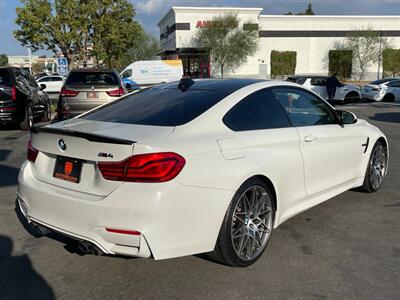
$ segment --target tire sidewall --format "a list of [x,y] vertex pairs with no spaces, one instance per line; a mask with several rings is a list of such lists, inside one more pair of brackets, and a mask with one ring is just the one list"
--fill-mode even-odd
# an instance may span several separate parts
[[386,169],[387,167],[387,159],[388,161],[387,155],[388,157],[387,151],[387,147],[381,142],[379,141],[375,143],[373,148],[372,149],[369,160],[368,161],[367,173],[365,179],[364,185],[364,189],[368,190],[370,192],[375,192],[379,190],[382,186],[383,182],[383,180],[381,184],[378,188],[374,188],[372,185],[370,177],[371,167],[371,162],[373,158],[373,155],[375,151],[378,146],[383,146],[386,150]]
[[[241,195],[252,186],[260,186],[264,188],[267,192],[270,198],[273,199],[273,195],[268,187],[262,180],[255,178],[251,178],[241,185],[239,189],[236,192],[230,204],[229,205],[223,221],[218,239],[219,249],[223,257],[230,265],[240,267],[246,267],[256,262],[262,255],[268,246],[271,236],[272,232],[272,227],[271,229],[270,237],[268,239],[263,249],[257,257],[252,260],[248,261],[242,259],[237,255],[235,250],[233,244],[231,236],[232,226],[231,226],[234,213],[237,204],[240,199]],[[272,205],[272,226],[273,227],[275,215],[275,210],[274,203],[275,202],[271,201]]]

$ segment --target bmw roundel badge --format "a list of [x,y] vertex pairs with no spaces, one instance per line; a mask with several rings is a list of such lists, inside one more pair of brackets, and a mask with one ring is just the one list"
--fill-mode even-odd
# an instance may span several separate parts
[[67,147],[63,139],[59,139],[58,141],[58,145],[61,150],[64,151],[65,151]]

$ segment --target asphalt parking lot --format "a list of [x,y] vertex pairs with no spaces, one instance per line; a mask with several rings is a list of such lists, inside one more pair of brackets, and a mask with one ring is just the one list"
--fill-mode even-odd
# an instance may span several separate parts
[[245,269],[231,268],[211,262],[201,255],[159,261],[119,257],[85,255],[81,257],[67,241],[56,236],[35,238],[31,235],[20,221],[15,208],[15,195],[18,170],[26,155],[26,144],[29,137],[27,133],[8,127],[0,129],[0,299],[83,299],[87,298],[100,299],[153,299],[168,298],[191,299],[219,298],[248,299],[258,298],[267,299],[321,299],[330,298],[399,299],[400,289],[400,106],[377,103],[364,103],[345,107],[361,117],[380,127],[388,137],[390,145],[390,162],[388,174],[381,190],[373,195],[352,191],[348,191],[287,221],[273,232],[269,247],[261,259],[254,265]]

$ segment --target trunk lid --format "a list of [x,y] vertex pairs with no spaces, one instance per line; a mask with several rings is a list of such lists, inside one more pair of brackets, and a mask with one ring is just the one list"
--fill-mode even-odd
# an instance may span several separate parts
[[[133,154],[135,143],[139,141],[141,142],[159,138],[169,135],[173,132],[174,127],[165,127],[134,125],[114,123],[77,119],[72,119],[67,121],[40,128],[33,128],[31,131],[31,139],[33,147],[40,151],[35,162],[32,166],[33,172],[35,177],[40,180],[54,185],[89,194],[100,196],[106,196],[118,187],[123,182],[105,180],[101,174],[97,167],[97,162],[102,161],[112,162],[125,160]],[[79,183],[71,182],[57,178],[53,176],[58,157],[69,158],[80,161],[81,165],[80,179]],[[63,151],[59,144],[61,139],[66,146]]]

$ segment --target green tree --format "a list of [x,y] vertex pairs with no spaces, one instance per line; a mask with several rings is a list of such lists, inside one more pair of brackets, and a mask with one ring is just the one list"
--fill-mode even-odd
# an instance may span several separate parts
[[199,28],[194,38],[193,43],[197,46],[202,48],[210,54],[210,57],[213,63],[219,65],[221,78],[224,77],[224,68],[233,69],[238,67],[247,61],[247,57],[255,54],[258,48],[258,29],[257,24],[250,23],[246,23],[244,28],[240,28],[237,15],[225,14],[227,15],[219,15],[215,17],[209,22],[207,26],[203,28]]
[[17,8],[17,15],[16,24],[20,27],[13,33],[23,46],[29,46],[34,51],[41,49],[49,50],[57,54],[60,50],[67,59],[71,68],[83,63],[91,53],[87,48],[88,44],[94,43],[93,52],[98,61],[103,61],[111,68],[117,56],[133,45],[136,31],[140,29],[140,25],[133,19],[135,12],[133,5],[127,0],[22,0],[23,7]]
[[8,65],[8,56],[5,54],[1,54],[0,57],[0,67],[3,67]]
[[383,77],[387,77],[390,76],[394,77],[400,75],[400,49],[392,49],[386,48],[388,49],[383,50],[383,60],[382,58],[383,64]]
[[358,70],[358,79],[362,80],[365,74],[366,70],[372,63],[376,63],[382,54],[382,50],[388,47],[388,41],[380,36],[380,33],[371,29],[370,27],[365,29],[360,29],[353,31],[349,33],[344,44],[344,48],[353,51],[353,61],[354,65]]
[[[304,12],[297,13],[296,15],[315,15],[315,14],[312,7],[312,3],[308,1],[307,6]],[[284,15],[293,15],[293,14],[290,10],[289,12]]]
[[32,66],[32,73],[35,74],[42,73],[45,69],[45,64],[43,63],[33,63]]

